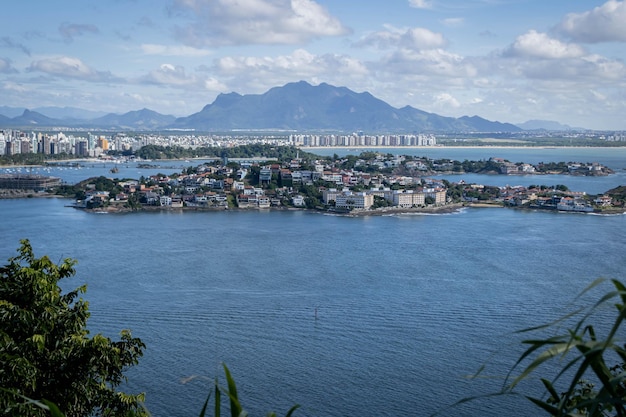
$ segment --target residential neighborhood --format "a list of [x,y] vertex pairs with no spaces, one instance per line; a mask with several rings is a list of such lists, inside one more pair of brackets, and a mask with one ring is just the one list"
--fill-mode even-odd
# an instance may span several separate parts
[[[344,158],[312,158],[308,155],[280,161],[265,157],[238,158],[234,161],[226,159],[187,168],[179,174],[159,174],[137,180],[114,180],[102,177],[82,184],[80,189],[76,188],[77,207],[99,210],[116,211],[181,208],[194,209],[291,209],[303,208],[342,213],[374,213],[392,209],[399,210],[444,210],[465,205],[487,204],[495,206],[586,212],[623,208],[623,200],[607,195],[589,196],[584,193],[569,190],[564,186],[509,186],[499,187],[433,178],[432,174],[454,172],[459,165],[458,161],[436,161],[428,159],[365,152],[358,156],[348,156]],[[546,167],[521,163],[516,164],[493,158],[487,162],[465,161],[464,166],[490,170],[495,169],[499,175],[512,175],[509,171],[515,166],[523,170],[533,169],[535,174]],[[599,164],[575,163],[559,167],[576,176],[580,172],[604,172],[605,168]]]

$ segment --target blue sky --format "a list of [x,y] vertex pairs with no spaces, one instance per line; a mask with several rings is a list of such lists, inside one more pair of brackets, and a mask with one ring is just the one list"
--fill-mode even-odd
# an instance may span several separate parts
[[398,108],[407,105],[446,116],[478,115],[491,120],[518,123],[533,119],[554,120],[568,125],[605,130],[626,128],[626,5],[625,1],[563,0],[119,0],[23,0],[4,3],[0,39],[0,106],[23,107],[64,106],[118,113],[145,108],[177,116],[190,115],[213,101],[219,93],[257,94],[290,82],[304,80],[316,85],[323,82],[360,92],[367,91]]

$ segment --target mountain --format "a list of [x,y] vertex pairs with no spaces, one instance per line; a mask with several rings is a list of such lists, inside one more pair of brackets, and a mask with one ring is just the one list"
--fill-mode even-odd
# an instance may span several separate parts
[[148,131],[153,130],[159,130],[171,124],[176,118],[170,115],[163,115],[148,109],[144,109],[137,111],[132,111],[121,115],[113,114],[108,114],[101,117],[84,120],[75,117],[61,119],[48,117],[39,112],[28,110],[24,110],[20,116],[14,117],[6,117],[0,113],[0,127],[10,127],[17,128],[36,127],[41,128],[45,127],[74,128],[95,129],[144,130]]
[[173,115],[163,115],[154,111],[145,108],[141,110],[128,112],[121,115],[113,114],[113,113],[88,121],[83,122],[82,124],[90,127],[113,128],[127,130],[158,130],[173,123],[176,119]]
[[120,114],[108,114],[93,118],[95,113],[68,107],[64,108],[44,107],[41,112],[21,109],[21,115],[16,115],[16,108],[0,107],[0,127],[63,127],[95,129],[136,130],[189,129],[201,131],[266,130],[354,132],[361,131],[370,133],[417,132],[431,133],[444,132],[515,132],[523,130],[512,124],[489,121],[478,116],[464,116],[460,118],[446,117],[424,111],[408,106],[396,108],[366,92],[357,93],[345,87],[337,87],[324,83],[314,86],[304,81],[273,88],[262,94],[241,95],[237,93],[221,94],[210,104],[206,105],[201,111],[185,117],[176,118],[170,115],[165,115],[146,109]]
[[[71,107],[59,107],[50,106],[46,107],[42,107],[31,109],[33,111],[39,113],[52,119],[67,120],[79,121],[92,119],[104,116],[107,113],[101,112],[91,111],[79,108]],[[14,118],[23,114],[25,108],[12,107],[6,106],[0,106],[0,115],[10,118]]]
[[25,108],[20,108],[5,106],[0,106],[0,115],[10,118],[18,117],[19,116],[24,112]]
[[71,107],[41,107],[33,109],[32,110],[54,119],[71,120],[89,120],[104,116],[107,113],[87,110],[79,108]]
[[554,121],[540,120],[530,120],[523,123],[517,124],[515,125],[524,130],[539,130],[556,131],[579,130],[571,127],[567,125],[564,125]]
[[399,131],[408,132],[472,131],[491,132],[510,132],[521,131],[519,127],[510,124],[488,121],[477,116],[460,118],[445,117],[419,110],[409,106],[397,109],[367,92],[357,93],[345,87],[336,87],[325,83],[315,86],[303,81],[273,88],[262,94],[241,95],[236,93],[220,94],[213,103],[206,106],[199,112],[186,117],[179,118],[169,127],[213,131],[237,129],[280,130],[317,130],[387,132]]
[[26,109],[21,116],[15,117],[11,119],[11,124],[18,126],[22,126],[45,127],[54,126],[58,125],[58,121],[54,119],[47,117],[40,113]]

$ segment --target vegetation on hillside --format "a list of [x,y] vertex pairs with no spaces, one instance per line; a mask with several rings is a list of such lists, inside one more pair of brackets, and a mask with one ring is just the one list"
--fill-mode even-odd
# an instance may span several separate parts
[[7,155],[0,155],[0,166],[5,165],[44,165],[47,160],[63,160],[79,158],[74,155],[65,153],[55,154],[29,153],[17,153],[19,154]]
[[162,159],[172,159],[195,158],[205,157],[210,158],[249,158],[256,157],[275,158],[282,161],[296,158],[298,154],[303,158],[307,155],[311,155],[292,146],[279,146],[259,144],[248,144],[228,148],[220,147],[209,147],[187,148],[179,146],[170,146],[150,145],[142,146],[135,154],[138,158],[155,160]]
[[626,203],[626,186],[621,186],[617,187],[607,191],[606,194],[611,197],[617,201],[621,202],[622,204]]

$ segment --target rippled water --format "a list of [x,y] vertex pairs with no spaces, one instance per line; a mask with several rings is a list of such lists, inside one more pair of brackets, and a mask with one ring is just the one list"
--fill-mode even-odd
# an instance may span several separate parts
[[[227,363],[237,381],[244,404],[254,416],[273,410],[283,414],[294,402],[302,405],[296,416],[428,415],[463,397],[494,391],[521,349],[512,331],[546,321],[572,308],[568,304],[594,277],[622,277],[626,261],[626,216],[602,216],[493,209],[471,209],[451,215],[411,215],[353,218],[297,212],[176,212],[105,215],[91,214],[64,207],[65,201],[53,199],[0,200],[0,249],[4,259],[14,253],[20,238],[30,237],[37,255],[48,254],[53,259],[78,258],[78,275],[66,284],[71,288],[87,282],[92,330],[114,336],[123,328],[129,328],[149,346],[139,366],[129,372],[131,390],[147,391],[147,406],[155,417],[197,415],[222,362]],[[493,416],[538,415],[537,409],[517,397],[475,401],[442,415]],[[465,376],[473,373],[486,361],[488,379],[469,381]]]

